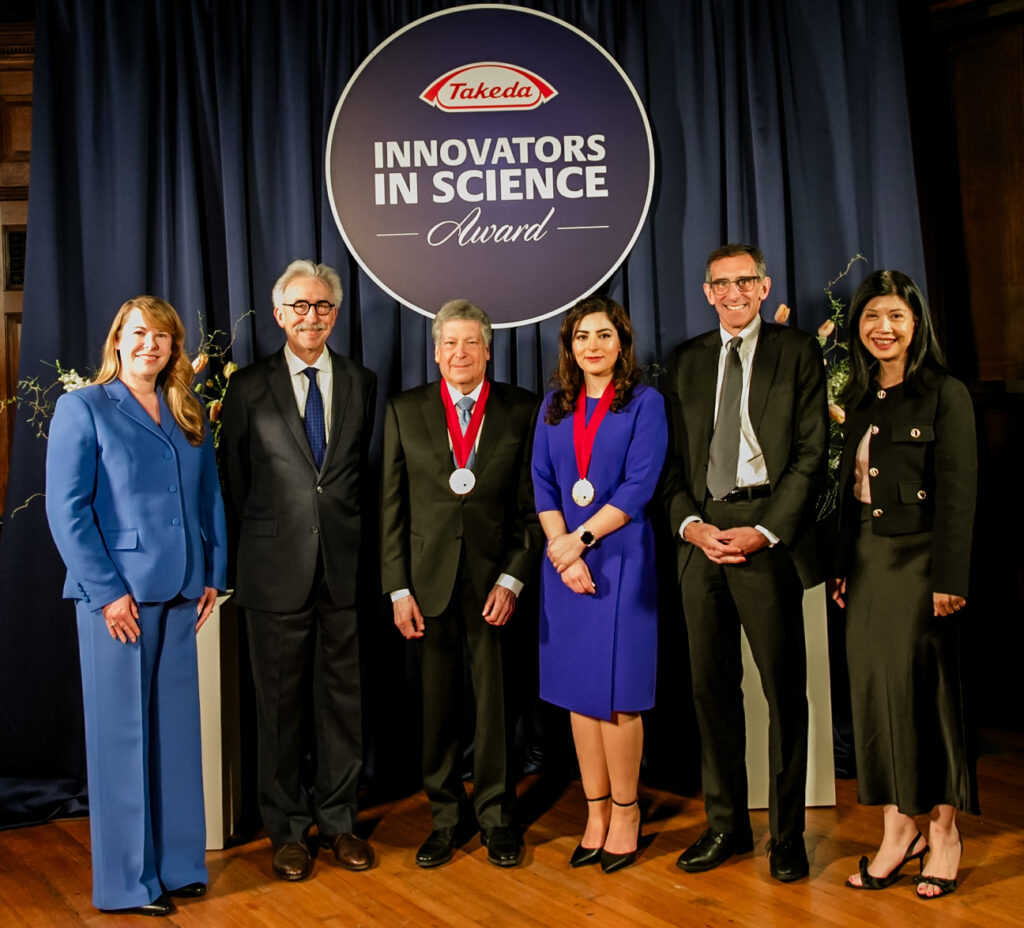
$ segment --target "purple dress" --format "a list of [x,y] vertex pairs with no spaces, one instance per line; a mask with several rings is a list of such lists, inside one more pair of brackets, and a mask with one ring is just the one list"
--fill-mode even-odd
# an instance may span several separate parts
[[[657,638],[657,592],[654,533],[644,511],[655,491],[667,450],[667,425],[663,398],[656,390],[638,384],[628,407],[605,416],[596,435],[588,476],[596,491],[593,503],[581,508],[572,499],[570,490],[579,477],[574,451],[572,415],[551,427],[543,419],[552,395],[547,395],[538,421],[533,451],[532,469],[537,512],[560,510],[571,532],[608,502],[631,517],[631,522],[602,539],[583,555],[596,585],[596,595],[572,593],[545,557],[542,566],[542,607],[540,629],[540,659],[541,697],[554,704],[591,717],[610,720],[614,712],[636,712],[654,706]],[[587,422],[599,400],[587,398]]]

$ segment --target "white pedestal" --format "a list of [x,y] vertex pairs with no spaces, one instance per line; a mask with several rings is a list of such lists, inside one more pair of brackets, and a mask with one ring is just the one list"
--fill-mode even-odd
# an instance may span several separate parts
[[240,814],[240,749],[238,737],[238,670],[237,665],[238,643],[237,632],[238,612],[223,595],[197,636],[204,791],[207,840],[206,849],[223,849]]
[[[809,712],[808,770],[806,800],[808,806],[835,806],[835,784],[829,665],[828,659],[825,584],[805,590],[803,604],[807,659],[807,689]],[[768,707],[761,687],[760,678],[744,634],[742,638],[744,707],[746,718],[746,761],[748,780],[748,802],[750,809],[768,808]]]

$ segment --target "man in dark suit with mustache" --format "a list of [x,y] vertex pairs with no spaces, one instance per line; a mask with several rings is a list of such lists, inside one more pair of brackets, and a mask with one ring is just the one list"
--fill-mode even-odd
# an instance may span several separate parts
[[753,847],[747,804],[740,628],[745,630],[770,710],[769,751],[770,873],[785,883],[808,875],[808,863],[803,840],[808,734],[805,643],[802,614],[802,585],[819,582],[804,549],[813,542],[814,505],[826,465],[828,432],[822,353],[814,336],[760,320],[759,309],[771,286],[759,248],[731,243],[712,252],[707,261],[704,293],[719,316],[719,327],[680,346],[671,358],[667,385],[673,440],[663,490],[672,529],[680,535],[679,570],[688,635],[695,705],[702,739],[702,778],[709,828],[676,862],[688,873],[708,870]]
[[[372,847],[354,833],[358,780],[362,762],[361,704],[357,623],[357,580],[368,444],[373,425],[376,375],[325,346],[337,318],[343,290],[335,270],[302,259],[291,263],[273,287],[274,314],[288,341],[282,350],[233,374],[223,406],[221,443],[229,518],[237,540],[234,602],[245,609],[257,704],[259,805],[274,850],[273,871],[282,880],[302,880],[313,871],[306,835],[313,824],[341,867],[361,871],[373,863]],[[310,795],[303,777],[304,731],[314,730],[316,767]],[[307,719],[309,682],[313,689],[311,725]]]
[[[416,855],[417,864],[428,869],[446,863],[474,816],[492,864],[505,867],[518,865],[524,855],[521,837],[510,827],[515,790],[509,758],[513,721],[507,696],[518,670],[511,666],[507,624],[523,584],[531,578],[542,544],[531,493],[530,451],[537,400],[534,394],[512,385],[487,381],[485,368],[490,357],[491,327],[487,314],[463,299],[442,306],[431,327],[442,380],[404,392],[387,402],[382,463],[382,588],[392,596],[395,625],[406,639],[417,640],[422,669],[424,785],[432,808],[433,830]],[[473,811],[468,808],[458,765],[459,733],[466,653],[475,703]]]

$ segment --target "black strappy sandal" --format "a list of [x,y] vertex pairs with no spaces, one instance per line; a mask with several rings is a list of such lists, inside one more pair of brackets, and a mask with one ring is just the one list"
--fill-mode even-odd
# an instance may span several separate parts
[[908,846],[902,861],[887,875],[880,877],[876,877],[868,873],[868,856],[861,856],[859,863],[859,868],[862,885],[857,885],[847,880],[845,884],[848,888],[859,890],[880,890],[888,888],[900,878],[902,868],[910,861],[915,859],[919,860],[919,866],[923,872],[924,855],[929,851],[929,847],[926,843],[924,848],[915,854],[911,852],[919,840],[923,840],[923,836],[919,830]]

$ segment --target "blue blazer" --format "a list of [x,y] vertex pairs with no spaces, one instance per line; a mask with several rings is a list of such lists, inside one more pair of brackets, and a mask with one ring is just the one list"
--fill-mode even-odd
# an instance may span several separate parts
[[189,600],[200,597],[205,587],[226,588],[226,533],[222,499],[211,436],[196,448],[187,441],[159,392],[161,425],[156,424],[119,379],[61,395],[50,426],[46,467],[46,510],[53,538],[68,569],[63,597],[91,603],[96,610],[130,592],[137,602],[167,602],[179,594]]

